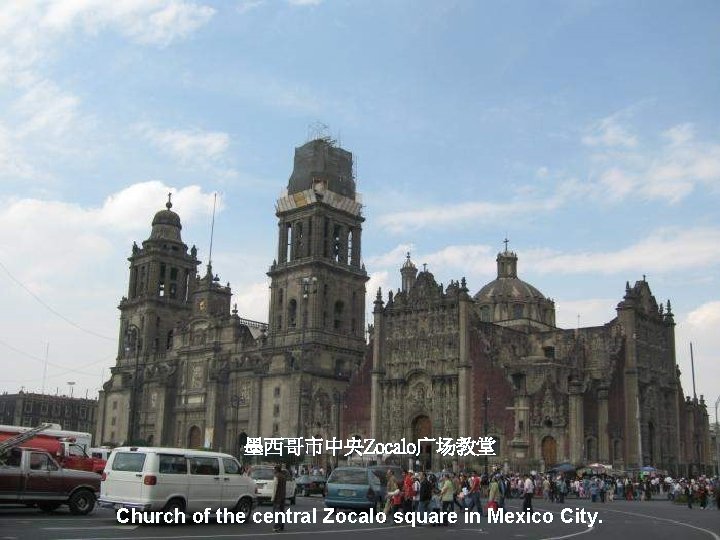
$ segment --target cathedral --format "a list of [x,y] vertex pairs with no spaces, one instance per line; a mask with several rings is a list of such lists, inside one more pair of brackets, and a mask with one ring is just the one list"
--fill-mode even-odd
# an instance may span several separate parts
[[[703,399],[684,397],[675,357],[674,320],[670,302],[658,304],[645,279],[627,285],[612,320],[601,326],[566,330],[555,326],[555,302],[518,277],[518,255],[506,248],[497,255],[497,278],[472,294],[464,277],[443,286],[426,267],[419,271],[409,254],[399,270],[399,289],[375,294],[371,321],[365,321],[367,272],[362,262],[362,202],[357,192],[351,153],[324,137],[297,147],[287,189],[274,205],[278,222],[277,256],[268,269],[270,296],[267,323],[243,319],[232,305],[230,283],[223,285],[209,262],[202,270],[196,248],[183,243],[181,219],[170,201],[153,218],[149,237],[130,251],[127,295],[121,299],[117,361],[100,394],[96,440],[105,444],[127,443],[196,448],[207,447],[241,455],[249,437],[357,438],[389,441],[492,436],[496,441],[490,463],[518,470],[543,470],[565,460],[574,464],[601,462],[623,470],[651,465],[674,474],[701,473],[712,466],[707,409]],[[402,456],[401,463],[431,468],[474,466],[482,461],[471,452],[463,457],[439,456],[431,441],[424,442],[416,455]]]

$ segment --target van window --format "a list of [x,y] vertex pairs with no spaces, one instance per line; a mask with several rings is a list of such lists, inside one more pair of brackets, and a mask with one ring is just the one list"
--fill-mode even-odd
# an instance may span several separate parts
[[223,458],[223,463],[225,474],[242,474],[242,471],[237,461],[233,459],[227,458]]
[[185,456],[159,454],[159,467],[158,472],[162,474],[187,474],[187,464]]
[[144,465],[146,454],[133,452],[120,452],[115,455],[112,466],[112,470],[118,471],[135,472],[142,472]]
[[191,457],[189,458],[191,469],[191,474],[196,475],[219,475],[219,463],[217,458],[197,457]]
[[92,457],[94,458],[101,459],[105,459],[103,453],[104,452],[92,452]]

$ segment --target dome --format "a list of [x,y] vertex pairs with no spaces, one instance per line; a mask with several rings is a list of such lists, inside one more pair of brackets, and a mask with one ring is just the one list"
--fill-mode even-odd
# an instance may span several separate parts
[[513,325],[522,324],[528,324],[554,327],[555,323],[554,302],[546,297],[535,287],[517,277],[517,256],[514,252],[506,250],[497,255],[497,278],[484,286],[474,296],[482,321]]
[[528,283],[516,277],[500,277],[481,288],[474,298],[480,302],[492,302],[493,300],[501,298],[509,301],[516,300],[520,301],[533,299],[534,300],[544,300],[545,296],[536,288]]
[[168,225],[176,227],[180,229],[182,228],[180,219],[179,215],[171,210],[167,209],[166,210],[162,210],[156,213],[154,217],[152,222],[152,226],[161,225]]
[[168,194],[168,201],[166,204],[166,209],[157,212],[154,217],[152,222],[151,239],[155,239],[170,240],[178,242],[182,242],[180,232],[182,228],[180,217],[177,213],[171,210],[172,206],[171,198],[171,194]]

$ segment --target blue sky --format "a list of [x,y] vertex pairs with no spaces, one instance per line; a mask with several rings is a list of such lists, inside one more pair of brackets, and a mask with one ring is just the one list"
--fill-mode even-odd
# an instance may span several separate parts
[[[184,225],[183,238],[207,257],[213,192],[220,193],[213,267],[232,284],[241,315],[267,320],[267,270],[276,250],[274,203],[290,175],[294,147],[305,143],[317,123],[355,155],[359,188],[365,204],[364,261],[372,277],[368,290],[400,286],[398,270],[408,249],[444,283],[465,276],[473,293],[495,276],[494,258],[506,234],[519,256],[519,275],[556,300],[560,326],[601,324],[611,319],[626,284],[646,276],[658,300],[671,299],[678,323],[676,339],[685,392],[690,393],[689,341],[695,344],[698,391],[714,402],[720,392],[719,348],[720,182],[720,6],[715,2],[637,2],[559,1],[537,2],[290,0],[214,2],[170,0],[107,2],[100,0],[54,0],[0,5],[0,263],[0,294],[7,306],[0,314],[0,357],[12,368],[1,389],[41,389],[42,359],[50,342],[46,390],[67,392],[67,381],[76,381],[74,393],[94,395],[112,363],[117,345],[117,303],[125,291],[130,245],[147,237],[152,217],[171,188]],[[77,326],[49,311],[38,298]]]

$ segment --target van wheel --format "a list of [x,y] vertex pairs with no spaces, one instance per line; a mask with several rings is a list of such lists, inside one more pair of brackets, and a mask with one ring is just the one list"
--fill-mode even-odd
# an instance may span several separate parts
[[175,512],[175,510],[181,513],[185,513],[185,504],[183,500],[178,498],[174,498],[167,502],[163,509],[164,512]]
[[57,509],[61,505],[58,503],[39,503],[38,506],[41,511],[46,513],[50,513]]
[[241,512],[247,517],[249,516],[252,509],[252,500],[247,497],[243,497],[237,504],[235,508],[235,512]]
[[95,505],[95,495],[90,491],[85,489],[81,489],[72,494],[68,502],[70,512],[75,515],[86,515],[92,511]]

